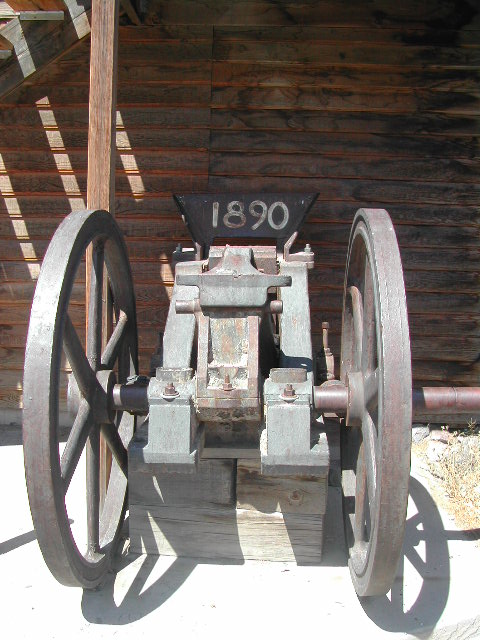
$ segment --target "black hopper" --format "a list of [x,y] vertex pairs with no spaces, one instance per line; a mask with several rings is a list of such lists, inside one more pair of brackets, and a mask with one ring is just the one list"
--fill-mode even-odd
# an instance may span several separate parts
[[309,210],[319,194],[241,193],[225,193],[223,194],[209,194],[175,195],[174,198],[181,212],[182,216],[197,247],[205,257],[215,239],[248,238],[250,244],[257,238],[260,244],[264,239],[274,239],[279,249],[283,248],[288,239],[300,228]]

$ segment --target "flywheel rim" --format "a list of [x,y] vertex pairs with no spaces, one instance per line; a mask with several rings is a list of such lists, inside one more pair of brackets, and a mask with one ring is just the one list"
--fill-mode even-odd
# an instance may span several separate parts
[[363,403],[348,426],[342,425],[341,441],[343,505],[345,530],[349,554],[349,568],[356,591],[361,596],[386,594],[391,587],[402,548],[408,497],[408,483],[410,467],[411,427],[411,365],[409,332],[403,274],[398,246],[390,217],[385,210],[360,209],[357,213],[351,230],[345,280],[342,331],[341,380],[354,386]]
[[[127,478],[114,457],[103,509],[99,515],[98,548],[92,553],[93,547],[84,554],[78,547],[71,530],[66,503],[66,496],[71,476],[67,471],[74,463],[80,447],[69,447],[74,452],[70,466],[59,453],[59,388],[61,360],[64,341],[76,331],[67,315],[74,279],[87,246],[92,242],[102,246],[100,253],[104,257],[110,278],[116,311],[126,314],[128,320],[116,344],[115,355],[122,378],[138,371],[137,336],[133,284],[125,246],[120,230],[111,215],[104,211],[84,211],[71,213],[59,226],[46,253],[34,296],[25,354],[23,435],[26,479],[31,510],[38,541],[46,563],[58,581],[67,585],[93,588],[101,582],[109,568],[120,535],[126,507]],[[74,426],[83,425],[82,434],[97,432],[92,396],[81,400]],[[134,429],[134,418],[125,413],[114,416],[114,423],[123,447],[127,446]],[[84,356],[79,365],[88,363]],[[72,430],[65,448],[69,446]]]

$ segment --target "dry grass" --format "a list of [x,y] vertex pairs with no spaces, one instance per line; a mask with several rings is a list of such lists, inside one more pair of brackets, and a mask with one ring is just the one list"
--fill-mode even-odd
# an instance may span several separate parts
[[459,525],[465,528],[473,529],[480,527],[480,436],[476,424],[471,424],[468,429],[463,432],[454,432],[443,453],[436,462],[429,461],[430,470],[441,482],[448,499],[449,506]]

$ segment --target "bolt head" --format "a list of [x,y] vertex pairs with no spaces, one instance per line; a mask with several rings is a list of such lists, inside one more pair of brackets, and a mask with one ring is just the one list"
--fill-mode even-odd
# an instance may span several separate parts
[[231,391],[233,390],[233,386],[230,381],[230,376],[227,374],[226,374],[224,379],[223,388],[224,391]]
[[174,382],[168,382],[165,387],[164,390],[164,394],[162,395],[169,396],[174,396],[178,395],[178,393],[173,383]]

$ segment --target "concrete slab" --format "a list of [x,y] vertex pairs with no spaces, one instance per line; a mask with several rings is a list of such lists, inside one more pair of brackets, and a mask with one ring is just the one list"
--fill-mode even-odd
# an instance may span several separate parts
[[54,580],[44,563],[36,541],[30,516],[24,478],[22,450],[17,431],[3,428],[0,432],[0,480],[3,507],[0,524],[0,602],[3,638],[13,639],[102,638],[155,638],[166,633],[176,637],[217,638],[263,637],[290,638],[297,636],[321,637],[466,639],[480,637],[480,610],[478,592],[478,575],[480,568],[479,532],[462,533],[435,502],[427,474],[413,460],[406,540],[399,573],[392,592],[386,597],[360,600],[353,590],[346,565],[339,489],[331,486],[327,511],[324,559],[320,567],[299,567],[293,563],[246,562],[242,564],[202,564],[193,560],[134,556],[125,551],[117,560],[117,573],[112,573],[101,590],[90,592],[63,587]]

